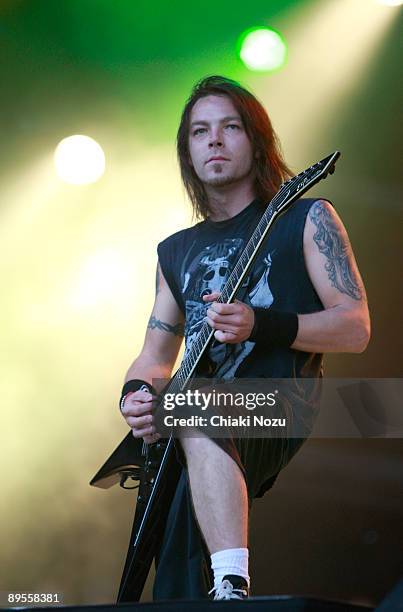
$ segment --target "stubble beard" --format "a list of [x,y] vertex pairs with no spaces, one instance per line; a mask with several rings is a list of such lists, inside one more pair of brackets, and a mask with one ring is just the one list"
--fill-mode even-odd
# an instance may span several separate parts
[[247,177],[251,173],[252,167],[246,172],[239,176],[232,174],[226,174],[223,170],[223,165],[219,163],[215,163],[212,168],[214,172],[214,175],[209,177],[202,181],[206,186],[217,187],[222,187],[233,184],[242,180]]

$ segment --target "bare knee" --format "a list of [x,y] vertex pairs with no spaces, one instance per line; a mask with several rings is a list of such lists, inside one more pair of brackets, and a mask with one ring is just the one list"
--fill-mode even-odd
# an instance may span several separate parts
[[243,481],[244,478],[239,467],[232,457],[228,454],[216,443],[206,436],[202,435],[197,437],[187,437],[181,439],[181,443],[186,459],[188,466],[190,470],[195,469],[199,472],[204,469],[209,470],[210,476],[214,473],[215,475],[223,474],[227,476],[234,474]]
[[217,446],[210,439],[203,435],[195,437],[184,437],[180,439],[181,445],[187,460],[188,461],[199,458],[205,461],[211,454],[211,450],[213,446]]

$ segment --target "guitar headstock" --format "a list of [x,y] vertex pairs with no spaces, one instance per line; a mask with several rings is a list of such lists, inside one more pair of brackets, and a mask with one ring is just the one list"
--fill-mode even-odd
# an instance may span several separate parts
[[278,204],[277,208],[279,211],[290,198],[294,198],[297,194],[301,195],[316,183],[325,178],[329,174],[333,174],[335,169],[336,160],[341,156],[339,151],[334,152],[297,175],[282,184],[276,198],[281,197],[284,199]]

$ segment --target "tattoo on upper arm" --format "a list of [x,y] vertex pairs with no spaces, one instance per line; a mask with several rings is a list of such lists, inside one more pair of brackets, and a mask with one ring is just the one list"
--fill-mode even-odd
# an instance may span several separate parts
[[173,325],[168,324],[170,323],[163,322],[155,317],[151,316],[148,323],[147,327],[150,329],[158,329],[174,334],[174,335],[184,337],[184,325],[180,323]]
[[363,296],[355,274],[352,268],[350,258],[351,250],[348,243],[342,235],[327,208],[317,202],[311,208],[309,212],[310,218],[317,229],[313,238],[318,247],[319,251],[324,254],[327,259],[325,266],[329,279],[334,287],[356,300],[361,300]]

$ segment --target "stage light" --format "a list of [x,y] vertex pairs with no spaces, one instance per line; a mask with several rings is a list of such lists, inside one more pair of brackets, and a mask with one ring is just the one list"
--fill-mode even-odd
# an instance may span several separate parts
[[101,147],[96,141],[89,137],[84,135],[73,135],[62,140],[55,150],[54,159],[57,175],[64,181],[71,184],[81,185],[96,182],[103,175],[105,168],[105,156]]
[[284,40],[279,33],[270,28],[262,27],[250,29],[244,32],[241,36],[238,43],[239,53],[241,59],[248,69],[255,71],[272,71],[277,70],[285,64],[287,53],[287,47]]

